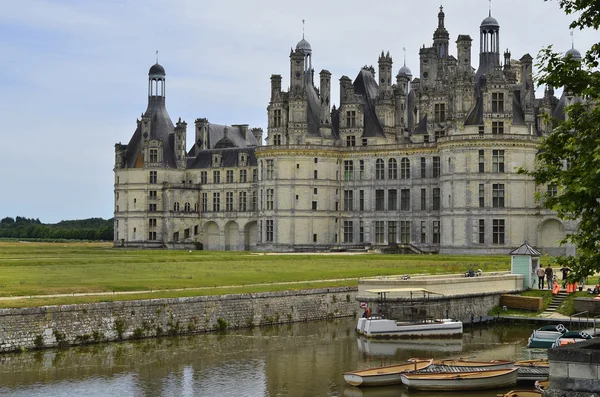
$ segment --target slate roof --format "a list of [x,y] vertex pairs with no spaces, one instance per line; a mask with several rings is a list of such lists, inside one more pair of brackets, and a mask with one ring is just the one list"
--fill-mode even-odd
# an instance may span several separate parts
[[[225,136],[224,128],[228,128],[228,140],[232,142],[234,147],[243,148],[257,146],[259,145],[253,133],[248,129],[247,135],[248,139],[246,140],[243,132],[240,126],[228,126],[212,123],[208,124],[207,148],[212,149],[216,148],[218,142],[223,140]],[[198,147],[197,141],[188,152],[188,156],[194,156]],[[225,147],[232,147],[229,141]]]
[[195,157],[187,157],[186,169],[195,169],[212,168],[212,156],[215,152],[221,154],[221,167],[238,167],[239,153],[245,153],[247,156],[247,166],[257,166],[257,160],[255,154],[255,147],[248,147],[246,148],[235,148],[219,149],[203,150]]
[[364,130],[363,137],[371,137],[384,136],[383,129],[381,124],[376,114],[375,104],[378,96],[378,86],[372,73],[365,69],[361,69],[353,84],[355,93],[361,96],[359,100],[363,106],[364,114]]
[[532,247],[527,243],[524,243],[524,244],[510,252],[510,255],[518,255],[537,256],[541,256],[541,253]]
[[321,110],[319,97],[313,85],[311,79],[306,78],[305,81],[305,87],[307,94],[308,101],[307,122],[307,132],[309,136],[320,136],[320,112]]

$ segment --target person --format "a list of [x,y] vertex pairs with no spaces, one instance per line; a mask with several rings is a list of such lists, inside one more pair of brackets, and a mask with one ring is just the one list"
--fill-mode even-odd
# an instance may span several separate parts
[[565,281],[567,279],[568,275],[568,273],[572,270],[566,266],[563,266],[560,270],[562,273],[562,280]]
[[594,288],[591,293],[594,294],[600,294],[600,281]]
[[537,268],[536,273],[538,277],[538,289],[544,289],[544,285],[545,271],[544,269],[541,265]]
[[544,271],[546,276],[548,287],[550,289],[552,288],[553,272],[553,270],[549,264]]

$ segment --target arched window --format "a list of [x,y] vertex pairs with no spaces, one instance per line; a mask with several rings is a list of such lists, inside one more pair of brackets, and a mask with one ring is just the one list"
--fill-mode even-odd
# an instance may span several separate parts
[[376,162],[376,179],[379,180],[384,180],[385,178],[385,165],[384,160],[380,159],[377,159]]
[[404,158],[401,160],[400,169],[400,178],[403,179],[410,179],[410,162],[408,158]]
[[388,162],[388,179],[393,180],[397,179],[398,177],[397,160],[392,158]]
[[184,206],[184,211],[186,212],[190,212],[191,210],[191,206],[189,202],[186,202]]
[[180,207],[178,202],[175,202],[174,205],[174,211],[177,212],[180,210]]

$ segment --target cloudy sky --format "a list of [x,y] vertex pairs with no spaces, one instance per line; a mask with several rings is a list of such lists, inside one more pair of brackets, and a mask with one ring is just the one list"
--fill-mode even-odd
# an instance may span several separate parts
[[[0,178],[0,216],[22,216],[38,218],[45,223],[92,217],[112,218],[114,143],[128,143],[135,128],[136,118],[146,109],[148,68],[156,61],[156,50],[167,73],[167,108],[172,119],[180,117],[188,122],[188,147],[192,144],[194,119],[204,117],[218,124],[248,124],[266,129],[271,74],[282,74],[284,88],[289,84],[289,51],[302,37],[302,19],[306,20],[305,37],[312,45],[314,70],[329,69],[335,82],[344,74],[354,79],[362,65],[377,65],[378,53],[390,50],[396,71],[403,63],[403,46],[407,51],[407,65],[418,74],[418,48],[432,43],[440,0],[380,0],[370,3],[357,0],[332,1],[236,0],[1,0],[0,31],[0,71],[3,83],[0,97],[1,131]],[[572,18],[561,13],[556,0],[495,0],[492,13],[501,25],[501,47],[510,49],[515,60],[528,52],[535,58],[540,48],[552,44],[556,50],[565,51],[572,45],[568,26]],[[488,0],[444,0],[446,26],[450,33],[452,46],[460,33],[473,37],[473,61],[477,62],[480,22],[489,14]],[[575,31],[575,46],[581,50],[589,48],[598,32]],[[333,102],[339,104],[337,82],[332,91]]]

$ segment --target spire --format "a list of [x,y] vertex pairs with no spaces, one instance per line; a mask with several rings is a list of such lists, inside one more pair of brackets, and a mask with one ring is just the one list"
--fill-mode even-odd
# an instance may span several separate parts
[[160,63],[159,62],[159,58],[158,54],[159,56],[159,52],[160,51],[156,50],[156,64]]
[[303,29],[302,39],[305,39],[305,21],[304,19],[302,20],[303,26],[302,31]]
[[493,16],[492,15],[492,0],[489,0],[489,17]]
[[572,28],[570,32],[572,43],[572,49],[574,49],[574,31]]

